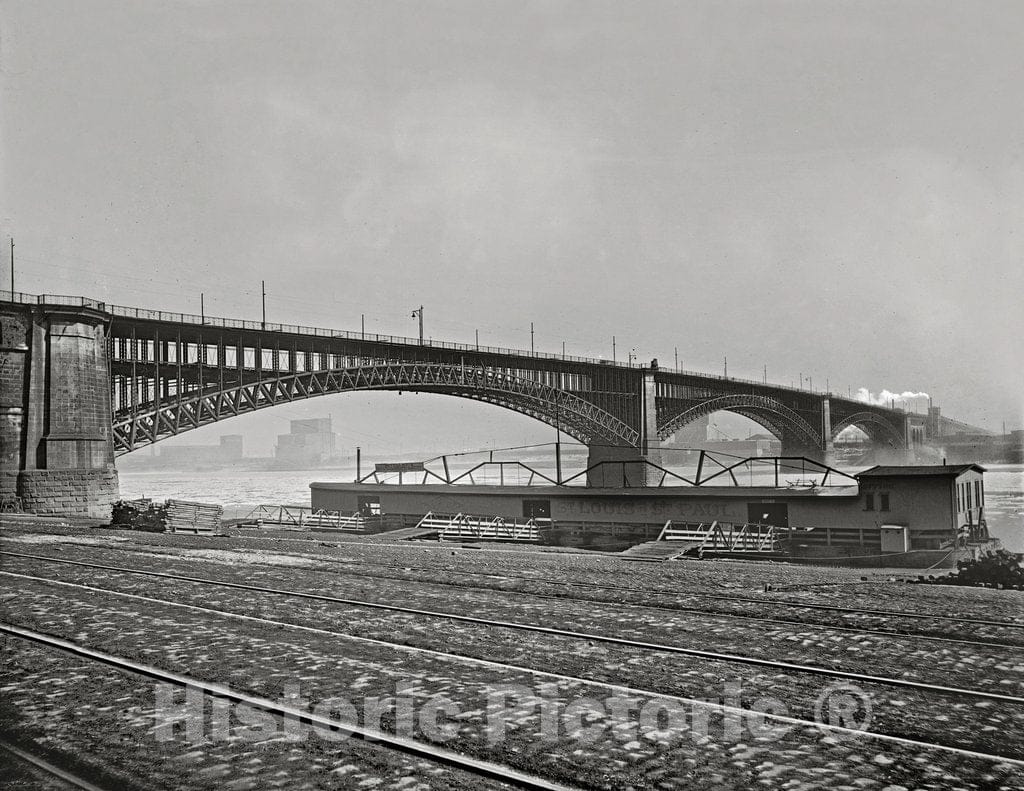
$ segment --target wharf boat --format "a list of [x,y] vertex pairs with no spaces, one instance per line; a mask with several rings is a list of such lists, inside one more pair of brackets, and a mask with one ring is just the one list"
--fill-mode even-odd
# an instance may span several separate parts
[[[695,470],[674,471],[649,462],[604,462],[561,481],[520,461],[487,461],[455,474],[446,459],[378,465],[354,482],[311,482],[311,505],[314,510],[373,519],[379,530],[416,529],[415,536],[461,542],[511,542],[618,552],[640,559],[695,556],[757,558],[802,563],[872,567],[945,568],[998,547],[998,540],[989,537],[984,517],[984,468],[976,464],[948,465],[877,466],[852,474],[804,457],[756,457],[722,460],[702,450]],[[638,464],[647,466],[638,477]]]

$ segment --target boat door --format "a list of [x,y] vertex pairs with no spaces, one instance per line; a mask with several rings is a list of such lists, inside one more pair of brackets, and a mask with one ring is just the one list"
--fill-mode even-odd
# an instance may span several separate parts
[[755,524],[772,525],[778,527],[788,527],[788,503],[748,503],[748,514],[747,519],[749,523]]

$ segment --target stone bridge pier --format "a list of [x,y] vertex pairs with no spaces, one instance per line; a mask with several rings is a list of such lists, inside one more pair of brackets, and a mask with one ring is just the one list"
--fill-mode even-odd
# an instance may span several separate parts
[[33,513],[110,518],[110,504],[118,498],[118,480],[114,465],[107,344],[109,317],[101,307],[6,304],[0,307],[0,497],[20,497],[24,509]]

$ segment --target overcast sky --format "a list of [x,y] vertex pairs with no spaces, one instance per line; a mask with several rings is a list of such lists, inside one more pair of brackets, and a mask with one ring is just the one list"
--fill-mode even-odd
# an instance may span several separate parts
[[[816,388],[927,391],[946,413],[995,430],[1022,422],[1024,245],[1024,2],[479,2],[12,2],[2,2],[2,232],[16,240],[18,290],[90,295],[113,303],[198,312],[201,291],[210,315],[259,318],[259,280],[267,280],[268,320],[350,328],[414,335],[410,309],[424,304],[428,336],[527,347],[531,320],[540,350],[610,357],[613,333],[622,359],[629,350],[670,363],[677,346],[682,367],[719,373],[727,355],[730,374],[789,384],[810,375]],[[495,408],[445,398],[382,396],[341,396],[261,419],[276,431],[281,417],[332,412],[339,427],[379,438],[412,432],[424,421],[457,444],[548,434],[548,428]]]

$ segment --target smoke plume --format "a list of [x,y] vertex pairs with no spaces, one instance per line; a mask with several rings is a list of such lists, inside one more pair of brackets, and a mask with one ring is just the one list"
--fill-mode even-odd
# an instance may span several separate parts
[[867,389],[862,387],[854,395],[855,400],[870,404],[887,407],[893,406],[916,412],[925,412],[929,405],[930,397],[928,393],[922,392],[905,391],[901,393],[891,391],[884,389],[876,395]]

